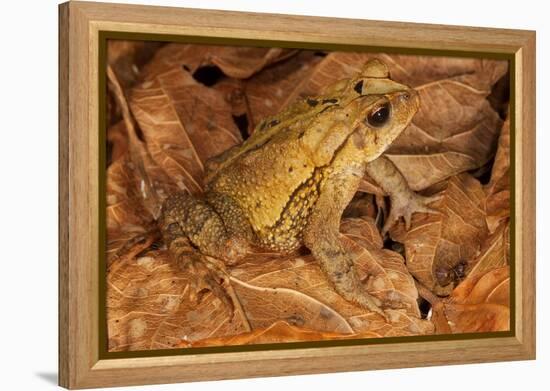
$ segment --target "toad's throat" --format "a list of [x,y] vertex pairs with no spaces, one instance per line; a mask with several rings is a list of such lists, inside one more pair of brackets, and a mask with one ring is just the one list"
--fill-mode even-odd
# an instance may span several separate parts
[[302,233],[306,226],[309,214],[315,205],[320,195],[322,184],[327,168],[324,167],[315,169],[311,177],[296,188],[281,211],[280,216],[274,224],[268,227],[252,227],[257,237],[259,246],[282,252],[292,251],[300,247],[302,243]]

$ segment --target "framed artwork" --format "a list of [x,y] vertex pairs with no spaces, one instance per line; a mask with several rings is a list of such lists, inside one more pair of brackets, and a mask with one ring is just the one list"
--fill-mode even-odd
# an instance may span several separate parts
[[80,388],[527,359],[535,358],[535,32],[526,31],[78,2],[60,4],[60,385],[69,388]]

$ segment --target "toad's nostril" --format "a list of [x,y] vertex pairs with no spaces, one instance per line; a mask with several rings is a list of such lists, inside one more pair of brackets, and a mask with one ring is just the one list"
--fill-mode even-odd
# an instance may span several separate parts
[[402,99],[405,100],[409,100],[411,96],[408,92],[406,92],[402,94]]

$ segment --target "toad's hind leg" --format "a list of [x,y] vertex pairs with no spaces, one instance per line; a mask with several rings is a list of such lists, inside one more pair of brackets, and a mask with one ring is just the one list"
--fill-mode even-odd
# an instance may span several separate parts
[[192,294],[198,303],[202,292],[209,291],[221,301],[232,315],[236,309],[241,314],[241,318],[246,319],[238,299],[229,281],[229,277],[224,264],[233,264],[247,253],[248,245],[245,238],[241,237],[225,226],[223,220],[213,207],[204,200],[195,197],[186,193],[179,193],[171,196],[164,203],[159,223],[164,241],[168,248],[170,255],[179,268],[188,272]]
[[182,236],[186,237],[203,254],[222,260],[227,264],[233,264],[243,257],[249,251],[248,238],[235,231],[231,225],[227,226],[220,215],[213,206],[206,201],[185,193],[178,193],[169,197],[164,203],[160,220],[161,230],[167,245],[175,239]]

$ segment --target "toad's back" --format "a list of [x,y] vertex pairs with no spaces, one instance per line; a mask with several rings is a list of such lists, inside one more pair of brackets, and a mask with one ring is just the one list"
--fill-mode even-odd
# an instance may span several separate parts
[[317,168],[308,157],[308,153],[297,140],[289,140],[282,137],[278,140],[273,139],[258,149],[250,151],[222,169],[214,179],[209,183],[208,192],[229,196],[238,206],[249,222],[259,244],[264,247],[279,251],[289,251],[301,246],[301,233],[305,226],[309,214],[318,197],[324,169]]

